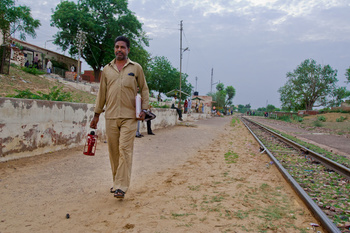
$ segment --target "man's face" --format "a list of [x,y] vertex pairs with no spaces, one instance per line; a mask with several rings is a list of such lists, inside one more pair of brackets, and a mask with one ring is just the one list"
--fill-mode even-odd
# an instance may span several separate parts
[[120,61],[122,60],[126,60],[128,56],[128,54],[130,50],[127,46],[126,42],[122,41],[117,41],[115,44],[114,53],[115,51],[116,59]]

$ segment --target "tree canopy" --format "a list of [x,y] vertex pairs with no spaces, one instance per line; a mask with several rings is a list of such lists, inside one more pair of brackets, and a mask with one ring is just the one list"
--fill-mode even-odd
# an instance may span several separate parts
[[160,94],[162,93],[166,93],[174,89],[179,85],[177,85],[178,81],[177,70],[173,67],[172,66],[169,60],[165,57],[160,57],[156,56],[151,61],[147,79],[147,83],[150,90],[153,90],[158,92],[158,101],[160,98]]
[[15,2],[12,0],[0,0],[0,29],[4,36],[3,41],[0,43],[5,43],[7,38],[14,34],[16,32],[20,32],[20,40],[26,40],[26,36],[27,34],[34,38],[36,37],[35,29],[36,29],[41,25],[39,20],[33,19],[30,8],[26,6],[15,6]]
[[348,81],[346,82],[350,83],[350,66],[346,71],[345,75]]
[[56,7],[51,17],[51,26],[56,26],[59,30],[55,36],[54,44],[58,45],[63,50],[69,50],[69,54],[73,56],[78,54],[77,39],[77,35],[80,30],[84,32],[86,36],[86,45],[82,52],[82,56],[89,65],[93,68],[95,75],[95,80],[98,81],[100,69],[111,61],[115,57],[114,52],[114,40],[117,36],[124,35],[131,41],[129,57],[130,59],[139,63],[147,70],[149,59],[149,53],[143,47],[149,45],[149,40],[142,29],[142,25],[132,11],[128,10],[128,4],[127,0],[78,0],[78,3],[67,1],[61,1]]
[[[160,94],[162,93],[164,94],[175,89],[179,89],[179,80],[180,74],[178,70],[171,65],[170,61],[166,57],[162,56],[155,56],[150,63],[150,66],[147,78],[147,83],[150,90],[158,91],[158,99],[160,99]],[[187,80],[188,75],[183,73],[181,76],[182,81],[181,82],[181,90],[186,93],[190,94],[193,88],[191,84]]]
[[233,86],[227,86],[226,89],[223,83],[219,83],[218,85],[217,83],[216,90],[218,90],[214,93],[210,93],[207,95],[212,96],[214,102],[215,101],[216,102],[214,105],[220,108],[222,108],[221,107],[225,109],[229,106],[232,105],[232,101],[235,95],[235,90]]
[[288,80],[285,85],[281,87],[278,91],[280,94],[280,99],[284,108],[291,110],[299,110],[301,109],[310,110],[314,107],[330,105],[337,98],[343,98],[338,95],[341,94],[345,94],[336,86],[337,80],[337,70],[335,70],[329,65],[322,66],[312,59],[306,59],[292,72],[288,72],[287,75]]

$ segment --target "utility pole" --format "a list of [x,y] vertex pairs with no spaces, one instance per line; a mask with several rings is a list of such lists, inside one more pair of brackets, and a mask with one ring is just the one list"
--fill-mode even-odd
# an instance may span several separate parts
[[77,40],[76,44],[78,51],[78,60],[77,77],[77,81],[80,80],[81,68],[80,64],[81,52],[85,46],[86,34],[86,33],[81,30],[79,30],[77,34],[77,36],[76,40]]
[[180,24],[180,82],[179,91],[180,89],[179,100],[178,107],[181,111],[181,88],[182,72],[182,55],[183,51],[182,46],[182,36],[183,26],[182,22],[183,22],[181,19]]
[[46,40],[45,43],[44,47],[46,50],[46,42],[50,42],[55,40]]
[[195,91],[197,91],[197,83],[198,77],[195,77],[196,83]]
[[181,88],[182,74],[182,56],[183,52],[188,51],[189,51],[189,49],[187,46],[184,50],[182,47],[182,36],[183,26],[182,22],[183,22],[181,19],[180,24],[180,85],[179,89],[180,89],[179,99],[178,108],[181,109],[181,98],[182,92]]
[[211,74],[211,91],[210,91],[212,94],[212,89],[213,85],[217,84],[219,82],[213,83],[213,69],[212,67]]

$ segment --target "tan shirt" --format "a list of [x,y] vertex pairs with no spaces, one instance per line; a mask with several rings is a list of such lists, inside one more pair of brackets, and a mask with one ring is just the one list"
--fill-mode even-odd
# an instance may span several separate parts
[[105,66],[101,76],[99,92],[98,93],[94,112],[99,114],[103,111],[103,107],[106,106],[105,113],[105,119],[130,118],[136,118],[136,107],[135,98],[137,94],[137,88],[139,85],[140,92],[142,99],[142,109],[147,109],[149,104],[149,91],[142,68],[138,63],[132,61],[128,58],[127,62],[120,72],[115,63],[115,59]]

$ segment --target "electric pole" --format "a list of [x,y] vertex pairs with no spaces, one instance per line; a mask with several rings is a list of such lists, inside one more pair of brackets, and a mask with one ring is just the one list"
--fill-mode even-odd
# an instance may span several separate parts
[[196,83],[195,91],[197,91],[197,85],[198,77],[195,77]]
[[212,86],[218,83],[219,82],[213,83],[213,69],[212,67],[211,74],[211,91],[210,91],[212,94]]
[[181,111],[181,88],[182,72],[182,52],[183,54],[182,45],[182,36],[183,26],[182,22],[183,22],[181,19],[180,24],[180,82],[179,91],[180,89],[179,100],[178,107]]
[[179,98],[178,108],[181,109],[181,96],[182,92],[181,88],[182,74],[182,56],[183,52],[188,51],[189,51],[189,49],[187,46],[184,50],[182,47],[182,36],[183,26],[182,22],[183,22],[181,19],[180,24],[180,89],[179,87],[180,91]]
[[86,33],[81,30],[79,30],[77,34],[76,40],[76,44],[78,51],[78,64],[77,73],[77,81],[79,81],[80,80],[81,68],[80,64],[81,52],[85,46],[86,37]]

